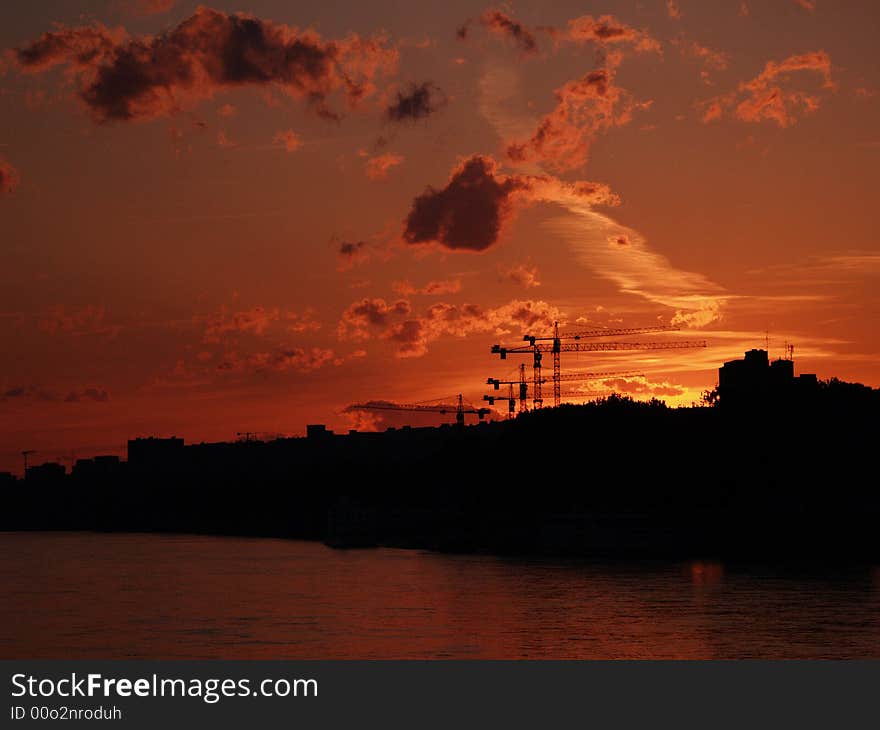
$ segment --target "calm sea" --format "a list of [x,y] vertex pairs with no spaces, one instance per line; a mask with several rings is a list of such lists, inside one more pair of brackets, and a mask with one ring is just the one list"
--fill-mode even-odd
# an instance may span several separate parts
[[0,658],[14,658],[818,658],[880,657],[880,569],[775,571],[707,563],[596,563],[504,559],[486,556],[456,556],[392,549],[336,551],[317,543],[187,536],[0,533]]

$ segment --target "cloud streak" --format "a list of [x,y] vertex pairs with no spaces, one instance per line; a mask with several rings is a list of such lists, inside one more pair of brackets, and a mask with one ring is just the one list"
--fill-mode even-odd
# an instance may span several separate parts
[[726,296],[722,288],[701,274],[676,268],[663,255],[651,250],[645,238],[637,231],[621,224],[575,199],[561,197],[556,201],[569,213],[546,224],[568,241],[578,260],[603,278],[614,283],[621,292],[641,297],[655,303],[675,310],[671,323],[689,328],[705,327],[721,318]]

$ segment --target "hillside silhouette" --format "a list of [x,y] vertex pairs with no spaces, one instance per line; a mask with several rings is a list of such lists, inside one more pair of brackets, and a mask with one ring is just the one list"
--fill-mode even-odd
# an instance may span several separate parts
[[339,547],[389,545],[460,551],[586,555],[693,556],[869,559],[880,555],[876,526],[880,511],[875,458],[880,391],[835,379],[774,387],[732,388],[725,378],[700,407],[672,408],[657,400],[642,402],[615,395],[592,403],[534,410],[509,421],[433,428],[403,428],[338,435],[314,425],[303,438],[186,445],[182,439],[136,439],[130,442],[127,462],[108,456],[78,461],[69,475],[59,464],[31,467],[25,480],[5,479],[2,529],[188,532],[323,540]]

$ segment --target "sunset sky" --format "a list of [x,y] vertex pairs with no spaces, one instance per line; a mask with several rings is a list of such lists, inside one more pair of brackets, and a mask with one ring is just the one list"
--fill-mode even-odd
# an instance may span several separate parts
[[706,339],[706,350],[564,356],[563,369],[636,370],[647,376],[606,386],[687,405],[716,384],[718,365],[770,340],[771,358],[793,343],[797,370],[880,386],[878,187],[880,156],[880,7],[867,0],[621,0],[506,4],[255,0],[198,5],[186,0],[42,0],[0,6],[0,470],[21,470],[21,449],[36,449],[35,461],[119,451],[135,435],[182,435],[187,441],[230,440],[243,431],[301,434],[312,421],[343,429],[372,423],[344,410],[349,404],[376,399],[417,402],[463,395],[476,404],[486,392],[485,378],[513,376],[522,357],[499,361],[488,348],[561,324],[568,330],[679,324],[682,331],[630,339]]

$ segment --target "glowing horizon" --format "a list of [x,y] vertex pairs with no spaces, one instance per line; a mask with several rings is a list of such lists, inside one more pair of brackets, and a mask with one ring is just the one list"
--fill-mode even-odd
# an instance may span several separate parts
[[302,433],[307,422],[343,430],[355,424],[345,406],[371,400],[417,402],[460,393],[480,405],[487,377],[506,377],[524,358],[500,362],[489,347],[561,324],[570,329],[677,324],[680,332],[631,339],[706,339],[707,349],[563,355],[563,369],[636,370],[645,374],[630,394],[687,405],[717,383],[717,367],[770,339],[771,358],[793,343],[797,371],[880,386],[877,281],[880,269],[875,213],[880,81],[874,49],[877,9],[865,2],[841,8],[830,2],[707,3],[609,0],[586,15],[576,2],[523,2],[511,7],[460,0],[430,7],[384,2],[339,8],[256,0],[243,9],[234,2],[95,0],[80,5],[6,6],[0,14],[0,248],[0,470],[21,471],[21,450],[34,448],[36,461],[116,451],[135,435],[179,435],[190,441],[232,440],[239,431]]

